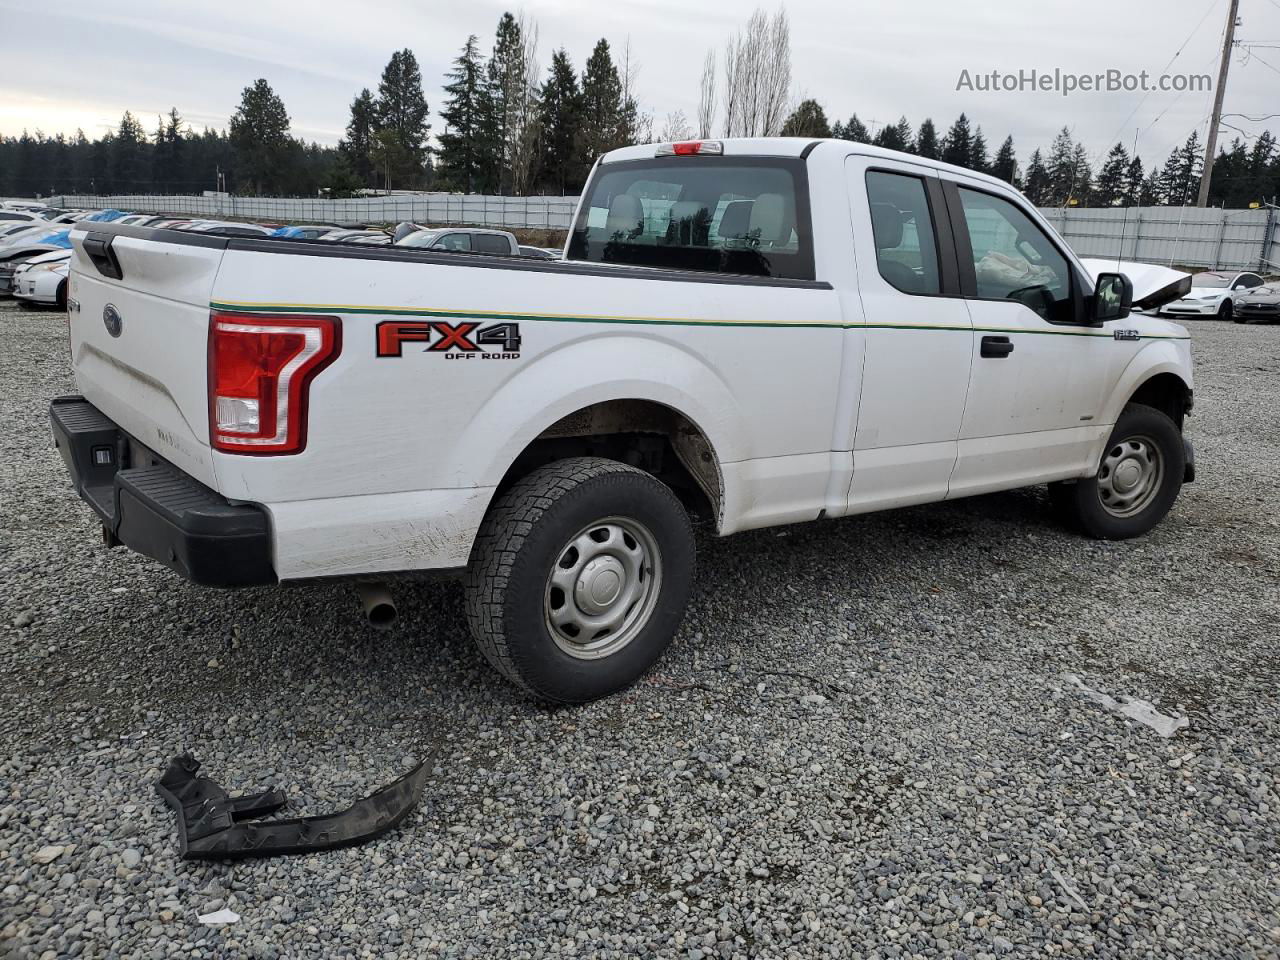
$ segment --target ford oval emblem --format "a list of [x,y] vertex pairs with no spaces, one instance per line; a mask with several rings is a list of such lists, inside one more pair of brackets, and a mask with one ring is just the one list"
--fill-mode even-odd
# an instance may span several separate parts
[[111,304],[107,304],[103,310],[103,319],[104,325],[107,331],[113,338],[117,338],[121,335],[123,320],[117,309]]

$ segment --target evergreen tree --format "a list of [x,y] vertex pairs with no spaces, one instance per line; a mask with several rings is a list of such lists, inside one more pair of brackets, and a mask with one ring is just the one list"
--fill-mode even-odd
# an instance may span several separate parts
[[581,95],[580,159],[584,167],[589,168],[600,155],[623,144],[620,137],[622,110],[622,85],[606,40],[600,39],[588,60],[582,78]]
[[383,71],[378,88],[377,110],[379,135],[389,132],[389,136],[378,136],[375,147],[382,162],[377,168],[383,176],[403,187],[411,187],[421,183],[428,151],[427,140],[431,127],[428,121],[429,111],[423,90],[420,70],[413,52],[407,48],[393,54]]
[[837,125],[837,130],[833,131],[834,136],[851,142],[870,143],[872,138],[868,129],[855,113],[846,124]]
[[943,142],[941,157],[941,161],[959,166],[967,166],[972,159],[973,139],[969,123],[966,115],[962,113],[949,130]]
[[553,54],[547,77],[540,91],[540,123],[543,133],[543,152],[541,165],[546,186],[562,196],[581,190],[585,172],[579,158],[578,147],[582,122],[582,101],[576,73],[566,51],[562,48]]
[[1183,145],[1174,149],[1165,165],[1161,183],[1164,203],[1173,206],[1181,206],[1196,203],[1203,166],[1202,149],[1197,131],[1193,131]]
[[1044,162],[1041,151],[1037,148],[1032,154],[1026,170],[1024,192],[1028,199],[1036,206],[1045,206],[1049,203],[1052,186],[1050,173]]
[[1153,206],[1165,204],[1166,200],[1163,191],[1163,176],[1159,165],[1155,165],[1151,169],[1147,177],[1143,182],[1139,196],[1139,206]]
[[481,92],[478,154],[484,171],[483,178],[486,190],[506,194],[512,189],[514,160],[521,128],[522,112],[527,105],[529,80],[526,71],[524,40],[520,23],[508,12],[501,17],[496,30],[494,48],[487,67],[484,87]]
[[1075,151],[1075,145],[1068,128],[1064,126],[1054,139],[1046,165],[1048,173],[1048,192],[1041,204],[1055,206],[1064,205],[1076,194],[1078,174]]
[[936,160],[941,158],[941,149],[936,129],[931,118],[926,118],[921,124],[915,140],[915,152],[922,157]]
[[973,170],[984,173],[988,172],[990,165],[987,144],[980,125],[975,132],[971,147],[969,160],[966,165]]
[[1088,205],[1091,196],[1093,175],[1087,152],[1083,144],[1076,144],[1072,153],[1072,169],[1071,190],[1068,200],[1074,200],[1081,205]]
[[191,185],[184,182],[186,161],[184,154],[185,139],[184,122],[175,106],[170,111],[167,117],[160,120],[154,139],[152,177],[154,185],[166,193],[178,193]]
[[1276,195],[1280,192],[1280,152],[1277,148],[1276,138],[1269,131],[1265,131],[1256,138],[1250,151],[1246,174],[1247,178],[1242,185],[1241,195],[1244,202],[1261,202],[1265,200],[1273,203],[1280,202]]
[[259,79],[243,90],[241,102],[230,122],[230,136],[235,149],[240,186],[260,195],[264,191],[279,191],[283,185],[283,176],[292,142],[289,136],[290,120],[284,104],[265,79]]
[[1143,164],[1139,156],[1134,156],[1130,160],[1125,172],[1124,189],[1122,200],[1122,205],[1128,207],[1141,205],[1143,184],[1145,179]]
[[378,114],[377,105],[370,90],[366,86],[353,100],[350,106],[350,119],[346,129],[346,137],[340,141],[338,147],[346,165],[345,171],[359,183],[351,190],[375,185],[375,174],[371,157],[373,137],[378,125]]
[[478,179],[493,173],[492,158],[481,135],[486,120],[486,108],[483,71],[475,35],[470,35],[448,76],[451,80],[444,88],[447,95],[446,107],[440,113],[447,126],[439,137],[441,171],[451,185],[466,192],[476,192]]
[[781,131],[781,136],[788,137],[826,138],[832,135],[823,107],[815,99],[806,99],[800,103],[787,119]]
[[990,167],[990,174],[1015,186],[1018,184],[1016,155],[1012,136],[1008,136],[999,149]]
[[911,127],[904,116],[897,124],[886,125],[877,134],[873,141],[878,146],[888,149],[907,153],[911,148]]
[[110,150],[109,176],[116,189],[125,192],[139,192],[147,186],[149,181],[147,156],[144,151],[148,142],[142,124],[127,110],[123,116]]
[[1117,143],[1110,151],[1100,171],[1093,201],[1100,206],[1114,206],[1121,202],[1127,193],[1128,173],[1130,158],[1123,144]]

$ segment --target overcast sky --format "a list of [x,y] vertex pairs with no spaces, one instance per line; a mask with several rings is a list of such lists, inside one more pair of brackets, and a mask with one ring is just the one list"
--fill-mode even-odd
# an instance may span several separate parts
[[[17,135],[24,129],[100,135],[129,108],[153,131],[156,116],[174,106],[196,127],[225,127],[245,85],[264,76],[286,103],[296,135],[331,145],[343,134],[349,103],[362,86],[375,87],[391,51],[408,45],[421,64],[436,131],[443,73],[470,32],[489,50],[498,17],[513,5],[497,0],[344,0],[220,0],[211,4],[166,0],[63,1],[53,4],[0,0],[0,134]],[[1139,154],[1159,162],[1196,127],[1204,131],[1212,93],[1077,93],[1067,98],[1048,92],[989,93],[956,91],[959,74],[1038,68],[1087,74],[1110,69],[1160,73],[1190,36],[1169,72],[1215,74],[1228,0],[1084,0],[1032,3],[1022,0],[984,0],[981,6],[945,0],[887,3],[862,0],[788,0],[792,32],[793,97],[815,96],[834,120],[856,112],[867,123],[933,117],[942,132],[962,110],[983,130],[992,149],[1012,133],[1022,162],[1065,124],[1096,156],[1120,138],[1131,146],[1140,127]],[[703,56],[743,23],[751,5],[729,0],[527,0],[515,8],[538,23],[543,68],[554,48],[565,46],[578,70],[601,35],[618,49],[629,39],[640,66],[638,93],[658,132],[668,111],[681,109],[693,120]],[[1243,0],[1237,40],[1274,45],[1236,53],[1227,90],[1226,112],[1257,117],[1280,111],[1280,0]],[[1279,125],[1226,119],[1252,134]]]

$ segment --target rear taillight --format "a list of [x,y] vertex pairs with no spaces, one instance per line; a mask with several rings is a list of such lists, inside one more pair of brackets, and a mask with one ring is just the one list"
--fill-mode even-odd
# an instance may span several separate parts
[[338,355],[341,345],[341,327],[337,318],[322,316],[261,316],[211,312],[209,348],[209,375],[210,441],[215,449],[231,453],[255,455],[293,454],[305,449],[308,393],[311,380]]

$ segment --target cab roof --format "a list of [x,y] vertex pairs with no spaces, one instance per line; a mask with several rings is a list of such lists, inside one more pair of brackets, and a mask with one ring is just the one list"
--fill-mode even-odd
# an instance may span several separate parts
[[[759,138],[702,138],[722,144],[724,157],[744,156],[791,158],[807,158],[816,151],[821,152],[831,148],[848,154],[909,163],[927,168],[980,180],[1009,189],[1010,185],[1005,181],[976,171],[901,151],[890,150],[870,144],[831,138],[763,137]],[[607,153],[600,159],[602,164],[655,158],[660,142],[620,148]],[[699,158],[691,157],[689,162],[696,163]]]

